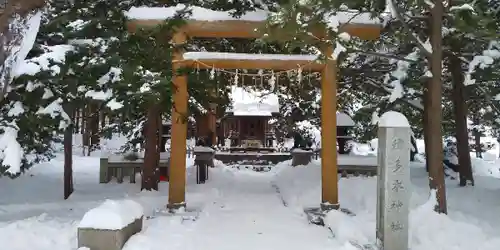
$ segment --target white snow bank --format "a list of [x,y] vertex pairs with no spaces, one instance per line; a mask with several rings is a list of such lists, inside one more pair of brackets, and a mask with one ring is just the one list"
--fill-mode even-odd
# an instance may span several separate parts
[[107,200],[99,206],[90,210],[85,214],[78,227],[81,228],[88,228],[110,230],[118,230],[123,228],[130,224],[136,220],[141,218],[144,214],[142,206],[136,202],[131,200],[113,201],[115,200]]
[[[11,219],[7,217],[7,222],[0,222],[0,241],[3,249],[14,250],[65,250],[74,249],[77,244],[76,230],[76,223],[70,219],[55,219],[43,210],[43,214],[19,220],[15,217]],[[68,215],[69,208],[62,212],[60,214]],[[28,207],[33,204],[24,203],[23,208]],[[24,197],[25,201],[29,201],[31,198]],[[23,212],[18,210],[19,214]],[[51,189],[52,192],[57,191]],[[42,213],[39,210],[38,214]],[[42,192],[44,191],[42,187]]]
[[[449,216],[437,213],[433,211],[434,205],[436,200],[435,195],[432,195],[427,202],[412,209],[410,213],[410,249],[415,250],[440,249],[454,249],[458,250],[467,249],[484,249],[493,250],[500,242],[500,238],[490,237],[485,233],[481,227],[470,223],[454,220]],[[330,228],[338,240],[348,243],[352,242],[356,245],[371,245],[375,240],[375,227],[376,223],[374,214],[367,214],[364,210],[362,215],[352,216],[347,215],[339,211],[332,211],[327,216],[325,222]]]
[[471,161],[473,169],[474,175],[481,176],[491,176],[500,179],[500,159],[496,159],[495,161],[486,161],[482,159],[478,158],[471,157]]
[[[446,215],[434,212],[434,207],[436,203],[436,196],[434,191],[427,202],[422,205],[417,207],[410,212],[410,228],[412,235],[410,242],[410,247],[415,250],[434,249],[478,249],[489,250],[497,249],[500,242],[500,238],[487,236],[482,228],[474,224],[455,220]],[[480,210],[485,208],[478,208]]]
[[[463,250],[470,249],[485,249],[490,250],[497,249],[500,239],[495,233],[496,224],[490,224],[493,216],[498,212],[499,203],[493,199],[499,186],[496,179],[484,177],[473,189],[458,188],[456,182],[447,185],[449,215],[436,214],[433,210],[435,197],[429,198],[428,180],[424,168],[412,166],[412,193],[410,203],[410,246],[412,250],[445,249]],[[332,211],[326,217],[325,222],[341,245],[347,245],[362,246],[366,245],[373,246],[376,241],[376,207],[377,177],[350,177],[339,179],[339,198],[341,206],[354,212],[357,216],[350,216],[338,211]],[[304,207],[317,207],[321,199],[321,168],[317,161],[306,166],[291,168],[288,161],[279,165],[273,171],[275,175],[274,183],[278,186],[282,197],[289,206],[298,212],[302,211]]]

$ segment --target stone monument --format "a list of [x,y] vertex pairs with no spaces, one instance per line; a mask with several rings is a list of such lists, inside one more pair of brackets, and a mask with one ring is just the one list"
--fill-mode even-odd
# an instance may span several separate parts
[[410,138],[411,131],[409,123],[404,115],[395,111],[390,111],[385,113],[380,117],[378,133],[379,142],[378,151],[378,166],[377,173],[378,177],[377,190],[377,225],[376,232],[378,249],[389,250],[408,250],[409,230],[409,203],[411,194],[409,189],[411,185],[409,164],[411,143]]

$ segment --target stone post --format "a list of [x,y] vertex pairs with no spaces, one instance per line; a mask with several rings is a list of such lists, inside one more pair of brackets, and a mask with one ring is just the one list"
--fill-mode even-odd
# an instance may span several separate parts
[[292,166],[307,165],[312,161],[312,156],[313,158],[314,152],[311,150],[305,150],[297,148],[296,148],[291,151],[292,159]]
[[198,146],[194,148],[195,159],[195,163],[197,170],[196,172],[197,176],[197,184],[201,184],[206,182],[207,179],[208,181],[208,167],[214,165],[213,161],[214,159],[215,154],[215,150],[209,147],[204,147]]
[[398,112],[390,111],[383,114],[379,120],[378,139],[379,137],[378,158],[378,167],[377,172],[378,176],[377,191],[377,226],[376,230],[377,242],[380,249],[387,250],[407,250],[409,237],[409,203],[411,194],[409,189],[411,185],[409,164],[410,162],[410,127],[408,121],[405,116]]

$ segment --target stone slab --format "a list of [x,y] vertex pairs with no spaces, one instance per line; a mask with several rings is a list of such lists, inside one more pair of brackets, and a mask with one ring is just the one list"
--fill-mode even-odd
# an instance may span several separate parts
[[143,222],[143,217],[139,218],[141,219],[137,219],[128,225],[124,228],[119,230],[108,230],[88,228],[78,228],[78,247],[86,247],[92,250],[121,250],[125,244],[134,234],[138,233],[142,230]]
[[307,165],[312,161],[314,154],[314,152],[312,151],[298,150],[294,150],[291,152],[292,158],[292,166]]

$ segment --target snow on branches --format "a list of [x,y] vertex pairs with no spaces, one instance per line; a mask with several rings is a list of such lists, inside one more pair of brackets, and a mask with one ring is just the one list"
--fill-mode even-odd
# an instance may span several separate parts
[[492,66],[496,60],[500,59],[500,43],[497,41],[493,41],[489,43],[488,48],[481,53],[483,54],[474,56],[472,60],[469,62],[468,69],[465,75],[464,84],[467,85],[475,84],[476,80],[473,78],[473,74],[476,70],[476,68],[484,69]]
[[9,22],[8,21],[7,29],[0,33],[0,58],[1,62],[0,67],[0,88],[2,89],[0,99],[3,98],[5,93],[14,77],[14,72],[17,70],[24,60],[33,46],[39,29],[42,13],[38,10],[23,16],[15,13]]
[[[5,98],[0,103],[0,114],[1,112],[0,127],[2,133],[0,137],[0,159],[2,167],[0,172],[14,177],[18,175],[33,163],[50,158],[53,152],[52,147],[52,142],[56,142],[60,139],[52,131],[64,129],[71,121],[69,117],[63,110],[61,105],[62,99],[54,95],[52,81],[39,81],[44,76],[50,79],[58,78],[67,53],[72,50],[73,46],[57,45],[43,47],[40,55],[26,60],[22,60],[12,73],[13,81],[8,88],[5,94]],[[44,126],[34,126],[34,121],[38,124]]]
[[[40,26],[41,16],[41,11],[36,10],[31,12],[24,16],[16,13],[8,20],[7,28],[0,33],[0,60],[2,61],[0,65],[0,102],[4,99],[6,95],[11,88],[10,85],[15,76],[17,71],[21,70],[24,60],[33,46]],[[7,111],[7,117],[0,118],[0,130],[2,130],[0,137],[0,158],[7,174],[14,176],[17,175],[21,170],[22,161],[24,153],[20,144],[17,140],[17,137],[19,128],[15,121],[7,121],[8,117],[16,116],[22,114],[24,110],[20,102],[14,102],[7,106],[13,108]]]

